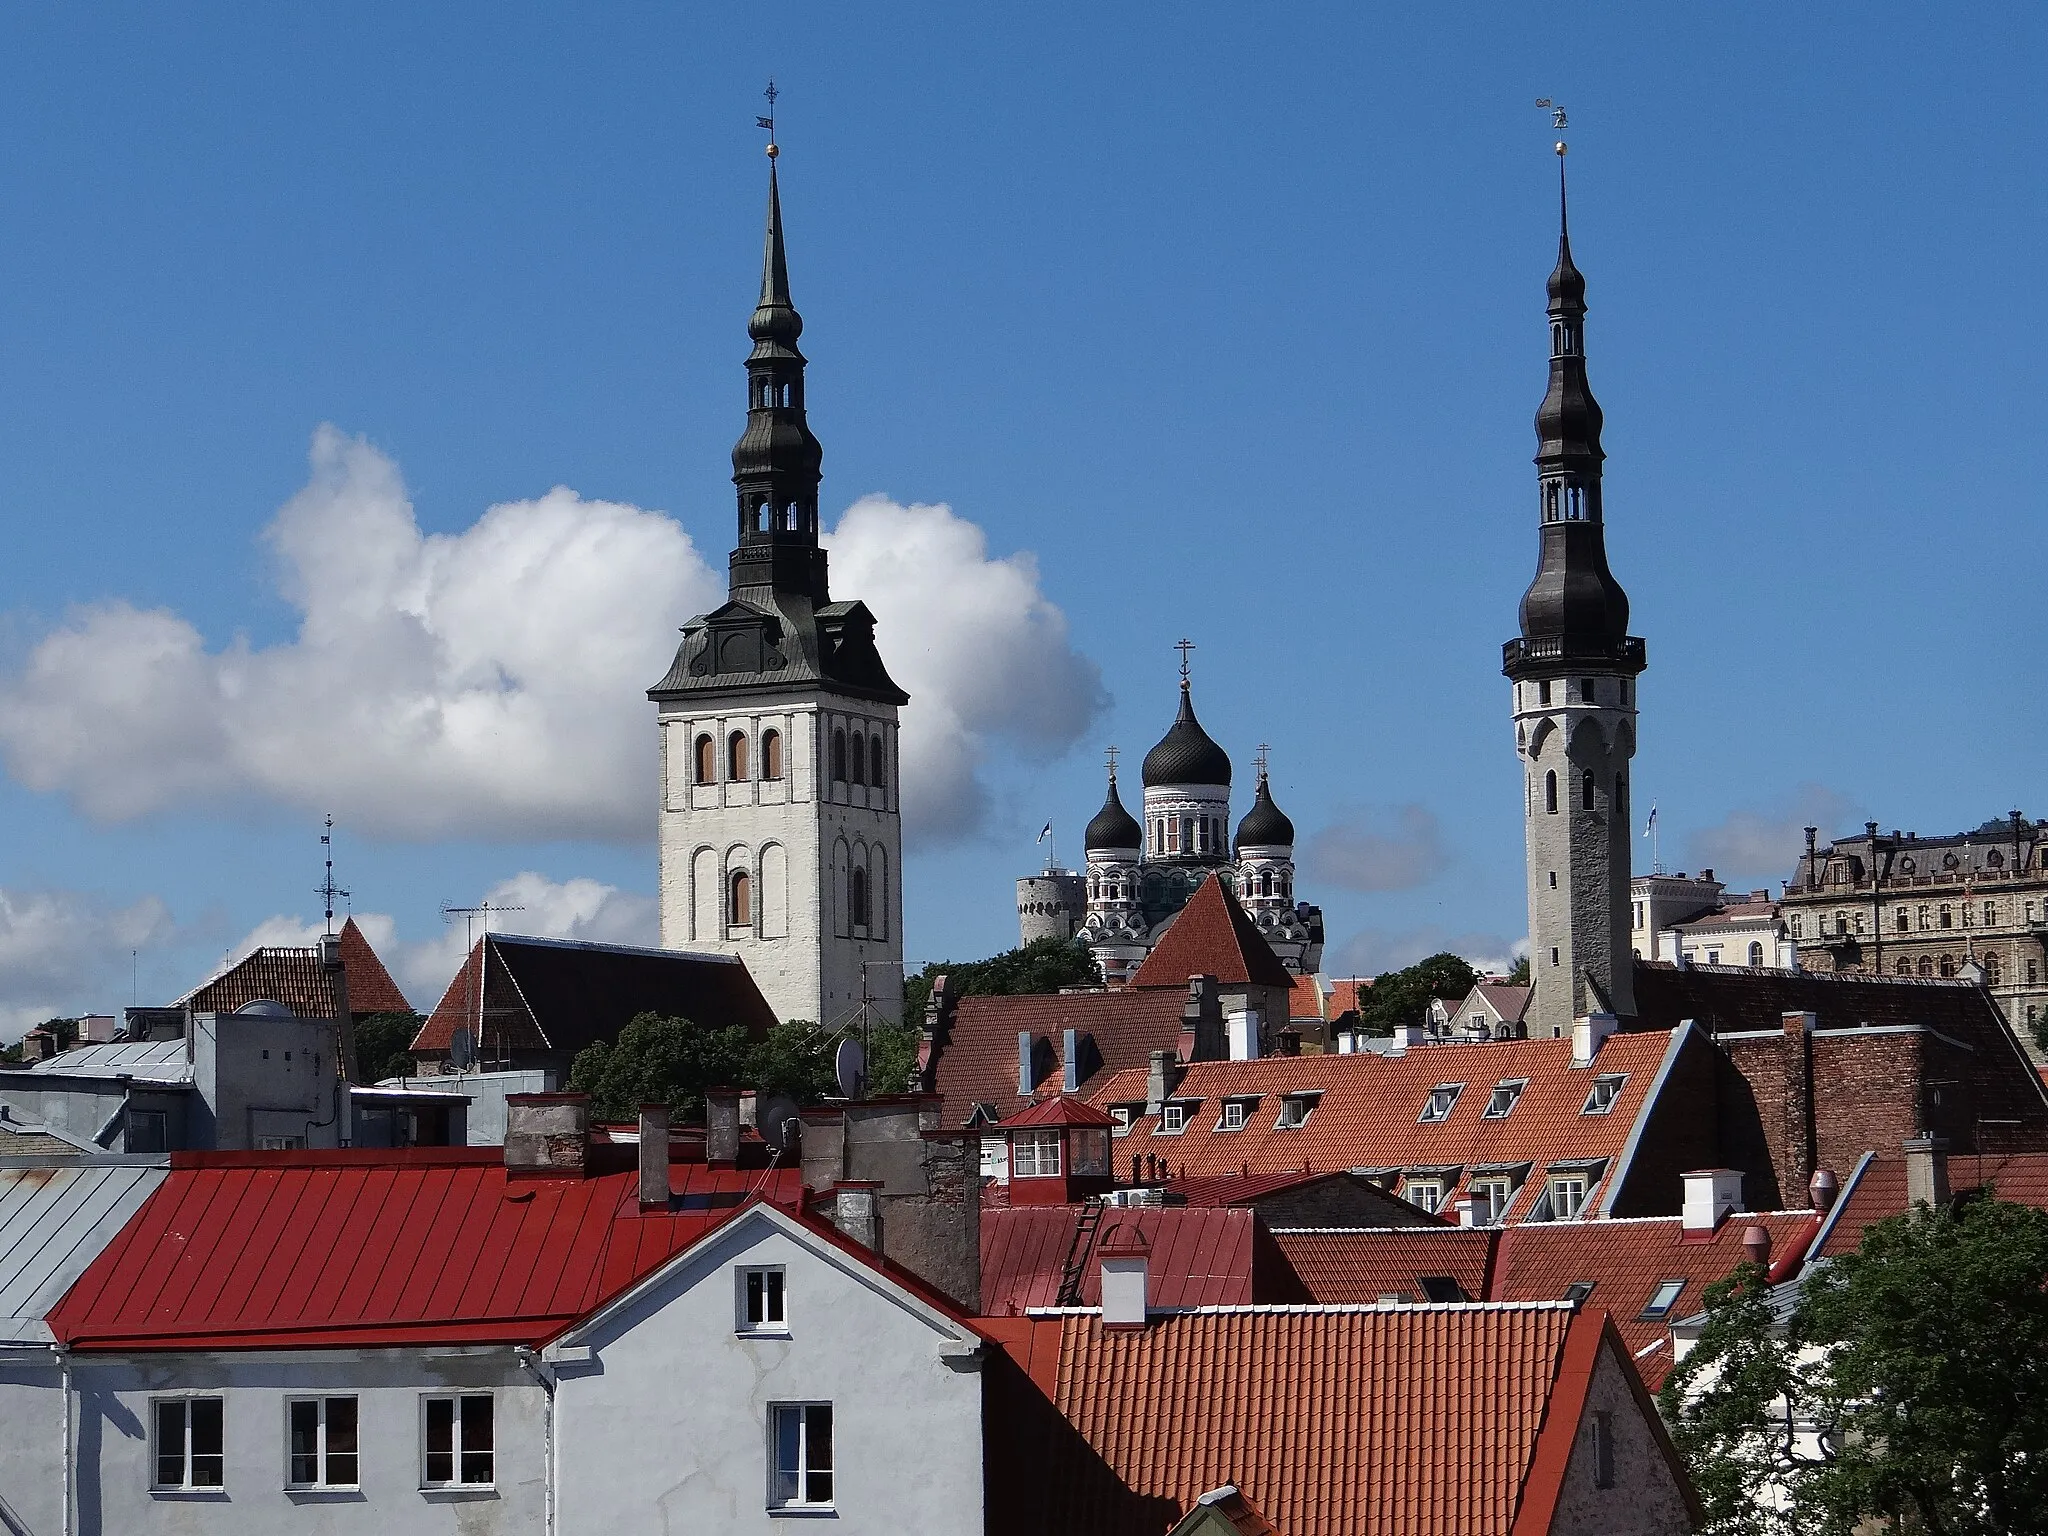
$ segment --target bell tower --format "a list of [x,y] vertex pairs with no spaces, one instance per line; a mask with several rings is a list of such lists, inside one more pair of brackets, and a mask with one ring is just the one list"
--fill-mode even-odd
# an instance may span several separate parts
[[777,1015],[840,1028],[871,998],[874,1015],[894,1022],[900,1014],[902,973],[899,708],[909,700],[887,672],[875,643],[875,617],[860,601],[831,601],[817,516],[822,450],[807,421],[801,319],[790,297],[771,117],[770,176],[761,291],[749,325],[746,426],[732,453],[738,520],[726,604],[689,620],[669,672],[647,694],[657,707],[660,772],[659,845],[661,942],[665,948],[721,951],[741,956]]
[[1539,564],[1520,606],[1520,636],[1505,643],[1503,672],[1512,684],[1516,749],[1523,765],[1532,1000],[1527,1016],[1532,1034],[1566,1035],[1576,1019],[1594,1011],[1633,1016],[1633,959],[1630,947],[1630,770],[1636,742],[1636,679],[1646,666],[1645,642],[1628,634],[1629,600],[1607,566],[1601,493],[1602,414],[1587,381],[1584,343],[1585,281],[1572,260],[1565,195],[1565,143],[1559,142],[1560,234],[1558,262],[1547,283],[1551,350],[1548,389],[1538,413]]

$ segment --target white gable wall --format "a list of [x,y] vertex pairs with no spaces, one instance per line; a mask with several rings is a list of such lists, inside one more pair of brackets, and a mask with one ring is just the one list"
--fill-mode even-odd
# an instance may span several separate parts
[[[981,1380],[969,1333],[900,1301],[887,1280],[809,1233],[798,1238],[763,1215],[745,1216],[666,1272],[643,1294],[564,1342],[592,1349],[590,1361],[557,1363],[558,1529],[566,1536],[647,1530],[790,1531],[788,1517],[769,1514],[769,1407],[783,1402],[831,1402],[835,1421],[835,1532],[951,1536],[983,1529]],[[736,1272],[746,1265],[785,1266],[788,1338],[739,1337]]]

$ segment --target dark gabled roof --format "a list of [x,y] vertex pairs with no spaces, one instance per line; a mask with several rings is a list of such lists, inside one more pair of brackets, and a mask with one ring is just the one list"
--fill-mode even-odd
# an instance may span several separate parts
[[487,1055],[508,1050],[549,1050],[573,1053],[594,1042],[612,1040],[635,1016],[647,1012],[686,1018],[707,1029],[739,1024],[757,1039],[778,1022],[745,966],[737,957],[493,934],[481,938],[416,1037],[412,1050],[428,1054],[447,1054],[456,1028],[482,1029],[479,1045]]
[[1168,988],[1184,989],[1192,976],[1210,975],[1222,984],[1263,985],[1292,989],[1294,979],[1218,876],[1210,874],[1171,923],[1129,983],[1133,989]]
[[[329,974],[322,968],[318,947],[265,946],[179,998],[179,1004],[195,1012],[230,1013],[254,1000],[267,999],[282,1002],[302,1018],[335,1018],[340,1004]],[[359,1017],[378,1012],[410,1011],[410,1006],[352,917],[338,935],[352,1016]]]
[[1202,728],[1193,711],[1188,683],[1182,679],[1178,715],[1166,734],[1147,754],[1142,765],[1142,781],[1145,786],[1184,785],[1228,786],[1231,781],[1231,765],[1227,754]]
[[876,647],[874,615],[858,600],[816,605],[801,593],[756,591],[752,598],[731,600],[709,614],[694,617],[683,628],[683,639],[667,673],[647,694],[655,701],[812,683],[834,693],[897,705],[907,704],[909,696],[891,679]]
[[1183,993],[1119,990],[1022,996],[963,996],[935,1045],[934,1089],[942,1098],[942,1124],[949,1128],[965,1124],[979,1102],[993,1105],[998,1116],[1008,1117],[1032,1101],[1018,1089],[1020,1032],[1043,1044],[1051,1068],[1039,1086],[1057,1090],[1062,1080],[1058,1055],[1064,1048],[1064,1031],[1072,1029],[1086,1042],[1079,1086],[1085,1091],[1103,1074],[1147,1065],[1152,1049],[1176,1050],[1182,1025]]

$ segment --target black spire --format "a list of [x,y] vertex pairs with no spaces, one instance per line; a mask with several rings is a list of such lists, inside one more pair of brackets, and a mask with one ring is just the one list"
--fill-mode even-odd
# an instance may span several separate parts
[[826,556],[818,544],[818,493],[823,449],[807,425],[804,397],[805,358],[796,345],[804,325],[790,298],[776,167],[777,145],[769,144],[770,176],[761,293],[747,330],[755,344],[746,364],[749,396],[746,428],[732,454],[738,509],[738,543],[730,562],[731,595],[801,594],[819,605],[828,601]]
[[1645,662],[1642,641],[1628,636],[1629,600],[1608,567],[1604,546],[1601,493],[1603,415],[1587,381],[1584,344],[1585,280],[1570,255],[1563,144],[1559,143],[1560,233],[1557,263],[1547,282],[1551,351],[1548,389],[1536,415],[1541,533],[1539,568],[1520,605],[1521,639],[1507,644],[1504,670],[1513,677],[1574,661],[1598,661],[1640,672]]
[[1123,805],[1119,797],[1116,774],[1113,767],[1109,773],[1107,794],[1103,806],[1087,825],[1084,836],[1084,849],[1123,850],[1136,850],[1142,847],[1144,831]]

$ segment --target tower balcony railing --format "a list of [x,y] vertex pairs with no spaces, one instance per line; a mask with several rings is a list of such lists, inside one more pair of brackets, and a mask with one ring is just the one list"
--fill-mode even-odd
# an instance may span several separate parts
[[1527,666],[1548,662],[1605,664],[1639,672],[1646,667],[1646,647],[1643,639],[1631,636],[1611,645],[1567,640],[1563,637],[1515,638],[1503,644],[1503,670],[1510,673]]

